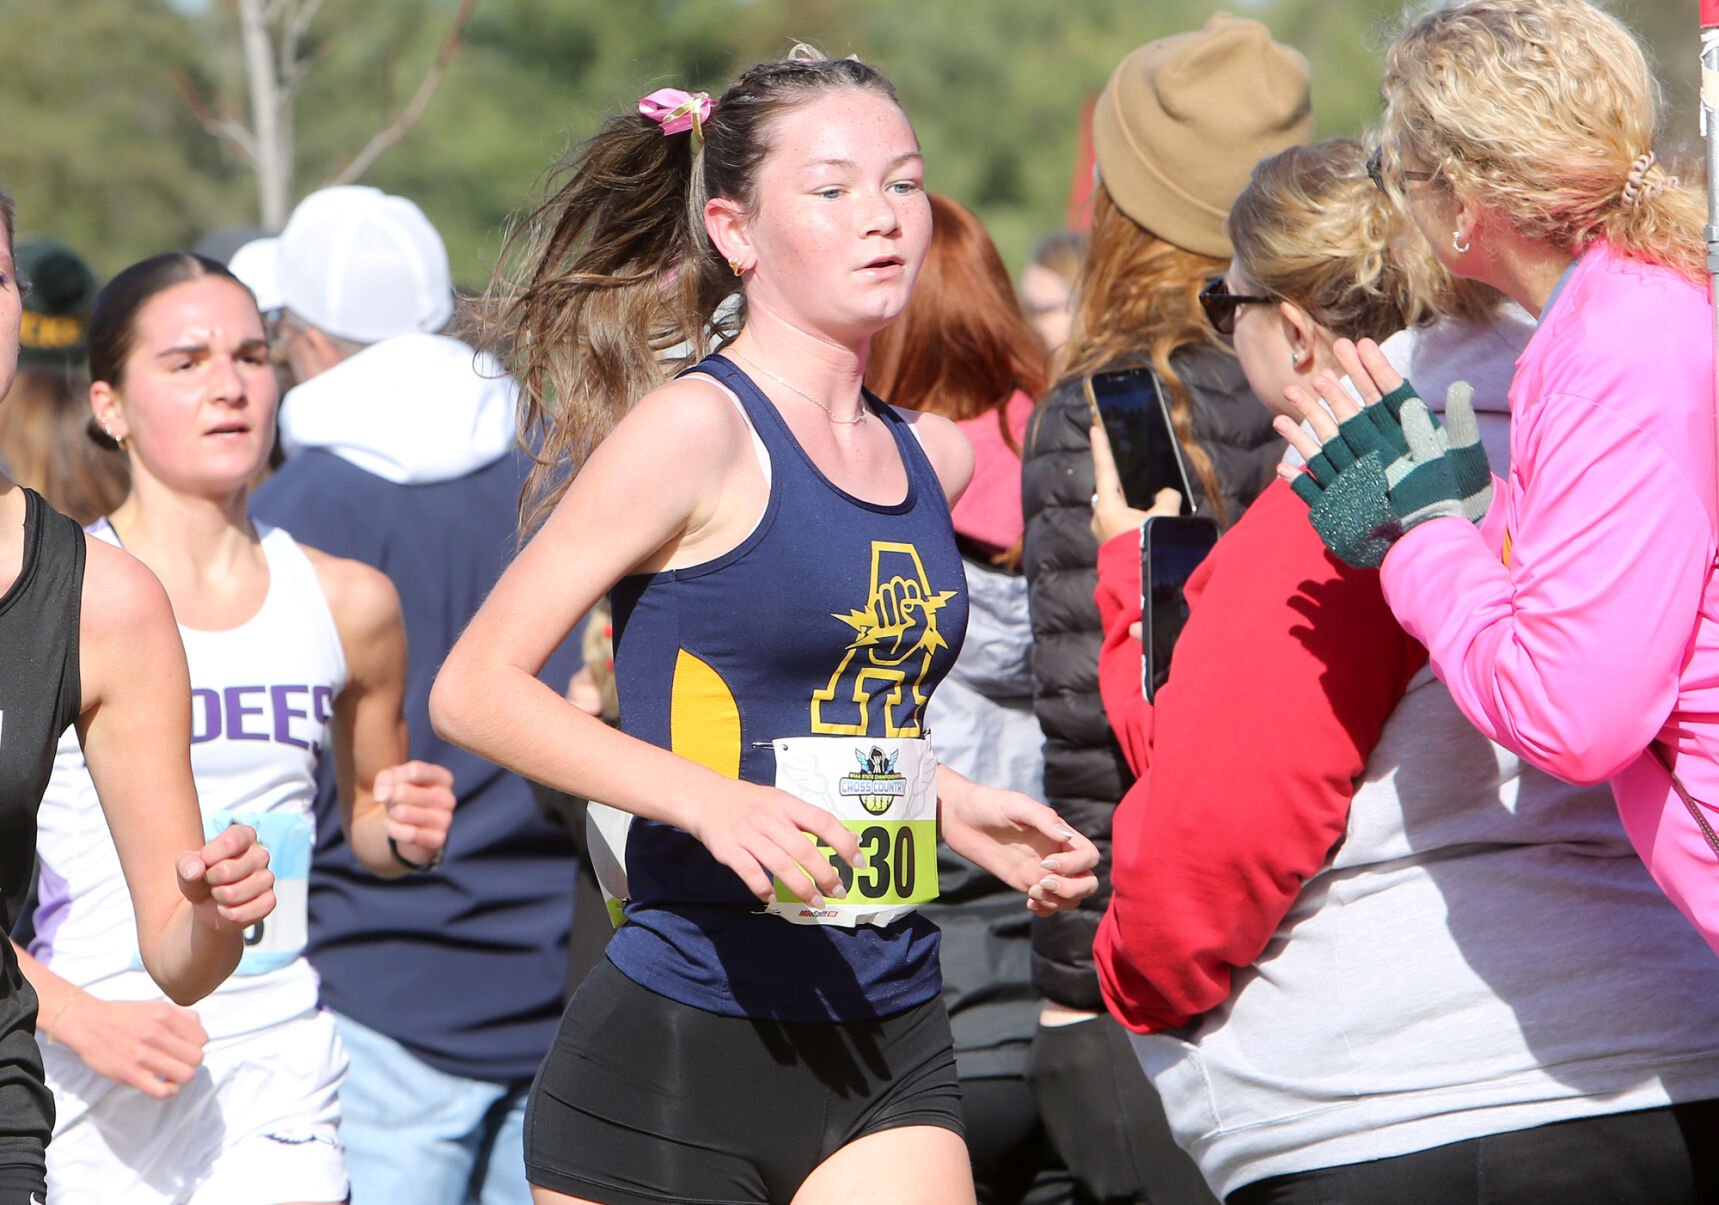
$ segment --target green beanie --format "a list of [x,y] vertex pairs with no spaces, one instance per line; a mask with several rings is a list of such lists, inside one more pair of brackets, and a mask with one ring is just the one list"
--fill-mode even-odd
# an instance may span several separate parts
[[86,262],[65,245],[50,239],[23,239],[15,249],[15,263],[20,277],[31,285],[31,292],[25,299],[21,323],[20,368],[68,371],[81,366],[86,356],[90,314],[99,289],[98,281]]

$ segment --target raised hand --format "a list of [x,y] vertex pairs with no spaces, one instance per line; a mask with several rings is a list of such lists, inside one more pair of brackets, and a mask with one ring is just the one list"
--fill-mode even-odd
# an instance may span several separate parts
[[[1285,398],[1317,434],[1318,446],[1288,419],[1280,418],[1273,425],[1301,453],[1317,483],[1326,483],[1351,462],[1373,453],[1394,477],[1407,472],[1407,466],[1396,464],[1409,454],[1402,416],[1406,404],[1421,401],[1413,385],[1398,374],[1373,340],[1350,341],[1342,338],[1333,345],[1338,361],[1364,403],[1360,407],[1329,374],[1314,382],[1323,408],[1296,385],[1285,391]],[[1493,480],[1472,406],[1473,390],[1466,382],[1457,381],[1447,391],[1444,423],[1428,414],[1461,491],[1464,515],[1472,522],[1481,522],[1491,502]],[[1299,491],[1311,504],[1310,483],[1304,482]]]
[[[1441,517],[1467,518],[1464,495],[1429,410],[1418,398],[1409,397],[1400,411],[1406,452],[1387,464],[1384,450],[1375,447],[1356,457],[1355,447],[1334,430],[1320,432],[1327,440],[1308,459],[1308,472],[1294,474],[1290,481],[1297,494],[1310,504],[1310,519],[1326,546],[1347,563],[1360,568],[1378,568],[1397,539],[1417,525]],[[1321,414],[1315,429],[1333,427],[1332,419]]]
[[195,920],[206,929],[217,932],[242,930],[266,918],[274,910],[274,876],[268,868],[269,852],[258,842],[255,830],[248,825],[232,824],[198,850],[182,852],[175,861],[180,894],[191,903]]

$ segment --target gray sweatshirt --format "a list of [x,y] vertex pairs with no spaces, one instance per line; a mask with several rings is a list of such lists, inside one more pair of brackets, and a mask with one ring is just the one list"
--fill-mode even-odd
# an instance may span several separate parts
[[1564,1120],[1719,1097],[1719,961],[1657,888],[1630,847],[1607,787],[1573,787],[1538,771],[1475,732],[1428,669],[1422,671],[1388,721],[1354,798],[1345,837],[1322,872],[1311,879],[1258,962],[1237,976],[1230,1000],[1181,1032],[1133,1037],[1137,1052],[1161,1095],[1175,1133],[1219,1195],[1270,1176],[1393,1156],[1476,1137]]

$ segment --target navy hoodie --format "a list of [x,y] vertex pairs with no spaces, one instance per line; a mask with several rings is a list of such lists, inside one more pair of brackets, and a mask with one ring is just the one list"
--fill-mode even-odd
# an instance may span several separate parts
[[[513,389],[492,362],[475,362],[469,346],[441,336],[409,335],[374,345],[288,393],[280,424],[289,460],[253,497],[252,513],[314,547],[374,566],[390,576],[400,595],[409,648],[405,710],[411,757],[445,766],[453,773],[458,803],[442,868],[386,882],[360,868],[342,838],[331,773],[324,772],[317,800],[318,836],[310,887],[310,959],[321,976],[324,1005],[403,1044],[423,1061],[450,1074],[498,1082],[530,1079],[549,1046],[561,1011],[574,880],[574,855],[567,835],[540,817],[529,783],[439,739],[428,722],[428,694],[442,660],[516,549],[516,504],[528,461],[514,448]],[[571,639],[544,670],[544,681],[563,690],[578,661]]]

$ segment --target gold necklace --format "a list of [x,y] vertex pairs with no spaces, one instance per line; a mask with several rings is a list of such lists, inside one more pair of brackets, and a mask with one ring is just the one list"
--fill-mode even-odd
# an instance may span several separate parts
[[851,418],[840,418],[835,415],[828,405],[801,388],[732,348],[724,349],[724,354],[732,355],[753,369],[763,374],[814,404],[825,412],[831,422],[844,425],[853,425],[862,422],[868,415],[862,398],[861,408],[858,414]]

